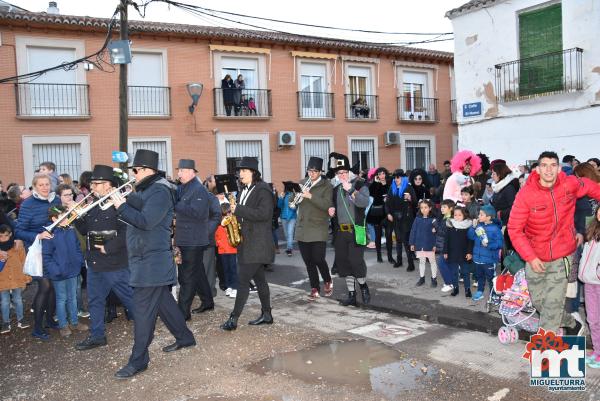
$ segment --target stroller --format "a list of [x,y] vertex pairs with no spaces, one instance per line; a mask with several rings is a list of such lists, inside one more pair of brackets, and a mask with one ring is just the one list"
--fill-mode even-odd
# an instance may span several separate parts
[[510,344],[518,341],[519,335],[518,329],[522,329],[532,333],[536,333],[539,326],[539,317],[536,316],[536,310],[533,306],[529,293],[524,269],[520,269],[514,276],[514,280],[510,289],[504,290],[501,300],[499,311],[504,325],[498,331],[498,338],[501,344]]

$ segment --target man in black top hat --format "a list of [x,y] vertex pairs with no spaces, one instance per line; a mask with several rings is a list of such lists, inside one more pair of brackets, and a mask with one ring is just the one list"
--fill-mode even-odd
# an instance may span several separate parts
[[365,210],[369,203],[369,191],[363,180],[351,177],[351,167],[348,158],[344,155],[335,152],[330,154],[330,169],[334,172],[339,183],[333,189],[332,205],[329,209],[329,215],[333,218],[335,257],[334,263],[337,268],[339,276],[345,278],[348,289],[348,298],[339,301],[344,306],[357,306],[355,281],[358,281],[364,304],[368,304],[370,300],[370,293],[366,281],[366,275],[367,271],[364,259],[364,251],[366,243],[366,237],[364,243],[357,243],[357,226],[362,226],[363,231],[366,225]]
[[128,364],[118,371],[115,376],[122,379],[131,377],[146,369],[149,362],[148,348],[152,341],[157,316],[159,316],[172,335],[176,338],[176,342],[163,348],[163,352],[170,352],[196,344],[193,334],[187,327],[183,315],[170,291],[170,286],[176,284],[175,266],[171,243],[171,228],[173,220],[175,197],[175,190],[167,180],[158,174],[158,153],[149,150],[141,149],[136,152],[133,163],[130,168],[136,181],[135,188],[136,192],[127,197],[126,202],[118,193],[111,198],[120,218],[128,224],[127,233],[127,244],[130,273],[130,284],[133,288],[133,298],[135,318],[134,325],[134,343]]
[[203,256],[205,249],[209,244],[209,236],[213,236],[220,221],[221,214],[218,204],[210,201],[212,196],[196,177],[195,160],[181,159],[178,165],[178,177],[181,183],[177,190],[177,198],[175,206],[176,219],[177,223],[175,233],[175,245],[181,250],[182,262],[178,269],[178,277],[180,285],[178,304],[187,321],[191,318],[190,311],[194,295],[198,291],[202,302],[201,306],[193,311],[199,313],[214,309],[212,289],[207,278],[203,261]]
[[[106,298],[112,289],[133,318],[133,291],[129,284],[130,276],[128,266],[128,258],[126,244],[126,224],[117,219],[117,211],[113,206],[103,210],[99,207],[94,207],[84,217],[75,221],[75,226],[80,233],[85,236],[87,246],[85,259],[88,270],[87,279],[87,291],[91,323],[89,336],[82,342],[76,345],[77,350],[87,350],[100,346],[106,345],[104,313],[106,304]],[[90,183],[90,187],[96,199],[102,198],[122,184],[120,178],[116,176],[112,167],[104,165],[96,165],[93,170]]]

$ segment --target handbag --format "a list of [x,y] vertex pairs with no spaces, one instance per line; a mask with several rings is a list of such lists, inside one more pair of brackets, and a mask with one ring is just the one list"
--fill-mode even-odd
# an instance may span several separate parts
[[578,277],[583,283],[590,284],[600,284],[600,250],[598,242],[594,241],[589,241],[584,246],[579,265]]
[[340,188],[340,192],[341,198],[350,219],[354,227],[355,241],[357,245],[365,246],[367,244],[366,229],[366,213],[365,215],[365,219],[362,226],[357,225],[353,219],[350,213],[347,205],[344,198],[341,187]]
[[373,205],[370,210],[369,213],[370,216],[375,217],[384,217],[384,205]]
[[41,239],[36,239],[30,247],[27,253],[23,268],[23,273],[30,276],[35,277],[42,277],[43,275],[42,247]]

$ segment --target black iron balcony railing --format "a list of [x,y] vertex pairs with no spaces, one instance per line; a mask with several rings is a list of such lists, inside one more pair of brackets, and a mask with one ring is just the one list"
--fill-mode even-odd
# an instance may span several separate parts
[[378,119],[378,96],[374,95],[345,94],[345,102],[346,118],[353,120],[374,120]]
[[128,110],[129,116],[136,117],[142,117],[146,116],[150,117],[157,116],[170,116],[170,87],[146,86],[128,86]]
[[549,95],[583,90],[583,79],[582,60],[583,48],[573,48],[566,50],[544,54],[523,59],[495,65],[496,73],[496,90],[498,102],[507,102],[521,100],[543,95]]
[[412,96],[401,96],[397,98],[398,112],[398,117],[400,121],[431,122],[438,122],[438,98],[428,98]]
[[214,116],[221,117],[242,117],[246,118],[255,117],[272,117],[271,98],[271,90],[261,89],[228,89],[214,88]]
[[298,100],[298,118],[319,119],[328,119],[335,118],[334,99],[333,93],[317,92],[301,91],[297,92]]
[[451,121],[452,123],[456,123],[458,122],[457,117],[458,119],[458,112],[456,99],[451,99],[450,102]]
[[89,85],[85,84],[64,84],[42,83],[15,83],[16,105],[16,110],[17,116],[32,117],[86,117],[90,115],[89,98],[88,93],[89,89]]

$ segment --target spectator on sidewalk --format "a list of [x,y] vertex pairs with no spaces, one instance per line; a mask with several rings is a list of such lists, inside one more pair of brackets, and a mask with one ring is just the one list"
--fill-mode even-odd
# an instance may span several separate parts
[[442,199],[450,199],[456,202],[461,201],[461,189],[474,183],[473,177],[481,170],[481,158],[469,150],[464,150],[455,154],[452,160],[451,165],[452,175],[446,180]]
[[472,186],[468,186],[461,189],[461,203],[465,208],[470,216],[474,219],[479,215],[479,211],[480,207],[476,200],[474,196],[474,190]]
[[445,284],[442,288],[442,293],[447,293],[453,290],[454,287],[451,273],[446,260],[443,256],[444,246],[448,229],[449,220],[453,217],[453,211],[456,204],[451,200],[442,200],[440,208],[440,216],[435,221],[433,225],[433,231],[436,237],[435,250],[437,265]]
[[39,165],[39,174],[45,174],[49,176],[51,180],[51,190],[56,192],[56,188],[59,184],[59,177],[56,171],[56,167],[55,163],[49,161],[45,161]]
[[449,219],[443,254],[448,265],[452,279],[453,289],[451,293],[452,297],[458,295],[459,291],[458,277],[460,273],[464,281],[465,293],[465,297],[469,298],[472,296],[471,291],[470,269],[468,267],[468,262],[472,260],[472,255],[473,243],[467,237],[468,230],[472,225],[472,221],[469,217],[468,213],[464,207],[458,206],[454,208],[453,219]]
[[441,176],[437,169],[435,163],[434,165],[433,163],[429,165],[427,175],[427,179],[431,187],[437,189],[441,184]]
[[[237,249],[229,243],[227,231],[223,226],[219,224],[214,235],[219,258],[224,271],[224,280],[226,288],[225,295],[231,298],[236,298],[239,284],[237,269]],[[231,212],[229,203],[224,203],[220,206],[221,208],[222,216],[225,217],[231,215]]]
[[428,200],[422,200],[419,205],[420,212],[413,223],[410,234],[409,240],[411,251],[415,252],[419,260],[419,268],[420,278],[415,286],[422,286],[425,282],[426,259],[429,261],[431,270],[431,288],[437,287],[437,265],[435,257],[435,244],[436,240],[434,230],[435,219],[433,216],[433,204]]
[[284,185],[284,192],[279,193],[277,200],[277,208],[281,211],[280,216],[286,241],[286,250],[285,252],[288,257],[291,257],[293,253],[293,249],[294,235],[297,217],[297,208],[290,208],[290,201],[294,199],[294,193],[290,190],[286,190]]
[[30,326],[24,322],[24,309],[22,299],[22,292],[31,280],[31,277],[23,274],[23,266],[25,259],[25,250],[22,244],[20,246],[16,246],[12,228],[8,225],[4,224],[0,226],[0,298],[2,317],[2,326],[0,330],[0,335],[11,332],[10,315],[11,299],[14,306],[17,319],[17,328],[24,329]]
[[390,240],[386,242],[387,252],[391,257],[393,244],[392,237],[392,232],[394,232],[396,239],[396,247],[397,255],[393,267],[397,268],[403,265],[402,250],[403,245],[407,257],[408,263],[407,271],[415,271],[413,255],[410,249],[409,241],[409,237],[415,214],[414,211],[417,204],[416,197],[414,191],[409,183],[405,173],[403,169],[397,169],[394,173],[392,182],[386,199],[385,206],[388,221],[386,235]]

